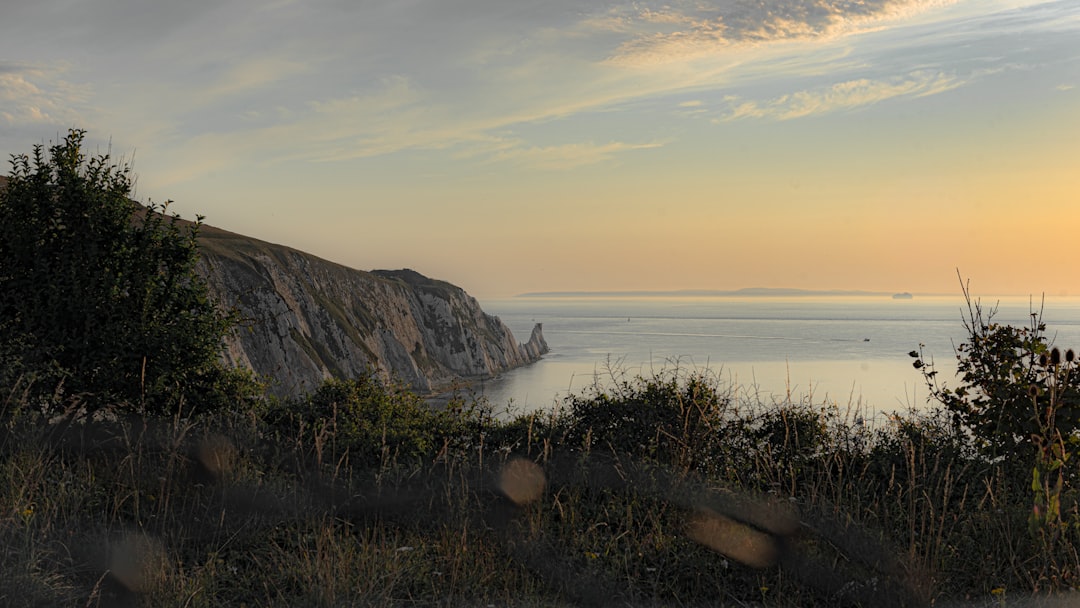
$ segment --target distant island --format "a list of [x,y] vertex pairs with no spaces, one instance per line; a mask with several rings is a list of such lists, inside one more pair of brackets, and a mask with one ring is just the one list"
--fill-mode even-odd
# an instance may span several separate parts
[[913,299],[913,294],[906,292],[898,293],[893,294],[892,298],[898,300]]
[[[520,294],[514,297],[524,298],[537,297],[555,298],[570,297],[794,297],[817,296],[889,296],[891,292],[882,292],[855,290],[816,290],[785,288],[770,288],[757,287],[734,290],[686,290],[652,291],[647,290],[631,291],[572,291],[532,292]],[[891,294],[895,298],[911,298],[912,294]]]

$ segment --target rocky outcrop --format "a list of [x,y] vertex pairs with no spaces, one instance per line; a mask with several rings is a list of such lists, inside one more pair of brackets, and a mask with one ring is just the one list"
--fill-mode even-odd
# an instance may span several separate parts
[[549,352],[549,348],[543,335],[541,323],[536,323],[533,327],[529,341],[523,344],[522,347],[530,360],[536,360]]
[[204,225],[199,236],[202,258],[200,269],[216,299],[239,310],[243,320],[238,334],[229,343],[226,357],[232,364],[245,366],[272,380],[271,392],[284,397],[308,392],[330,377],[355,377],[374,369],[386,378],[394,378],[423,393],[431,393],[462,379],[487,378],[538,359],[549,350],[538,323],[527,343],[519,344],[505,324],[482,310],[476,300],[457,287],[410,270],[365,272],[348,268],[287,247],[270,244]]

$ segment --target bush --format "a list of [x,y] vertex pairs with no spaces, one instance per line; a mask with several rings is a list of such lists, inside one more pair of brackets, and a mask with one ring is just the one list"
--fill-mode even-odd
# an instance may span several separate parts
[[470,436],[472,412],[453,409],[437,410],[427,406],[419,396],[399,386],[385,384],[373,373],[354,379],[330,379],[306,397],[289,401],[269,411],[265,417],[272,427],[294,436],[322,457],[333,455],[335,459],[347,453],[352,463],[359,466],[372,466],[413,463],[424,457],[432,458],[445,446],[455,447]]
[[648,378],[637,377],[619,382],[606,391],[595,387],[592,392],[568,397],[569,417],[567,424],[567,441],[588,450],[599,449],[648,459],[683,470],[699,469],[710,456],[710,448],[718,439],[725,412],[731,404],[730,397],[722,391],[715,380],[704,373],[682,373],[676,368]]
[[1031,575],[1036,585],[1061,586],[1058,548],[1080,524],[1080,513],[1076,506],[1077,468],[1066,465],[1080,453],[1080,380],[1075,353],[1071,350],[1064,352],[1048,343],[1040,312],[1032,312],[1029,328],[992,323],[995,307],[984,313],[980,303],[972,300],[966,285],[963,289],[968,308],[965,324],[968,340],[956,348],[961,384],[953,390],[938,384],[933,364],[924,362],[921,351],[910,352],[930,388],[930,397],[941,403],[952,416],[954,425],[970,435],[982,458],[1003,470],[1007,486],[1030,492],[1031,500],[1027,527],[1040,546],[1038,564]]
[[173,412],[213,403],[223,405],[253,389],[249,376],[225,368],[219,357],[234,319],[209,298],[206,284],[196,272],[198,221],[192,224],[164,215],[167,205],[142,207],[131,200],[132,182],[130,167],[114,165],[107,155],[87,158],[82,149],[84,131],[72,129],[61,143],[49,147],[35,146],[32,155],[13,155],[7,187],[0,190],[0,320],[0,379],[10,382],[17,378],[32,382],[32,404],[58,405],[57,395],[65,395],[65,405],[79,404],[88,413],[114,406],[145,412]]
[[1071,440],[1080,428],[1080,374],[1073,372],[1076,362],[1071,349],[1064,354],[1048,342],[1040,312],[1032,312],[1030,327],[1017,327],[993,322],[996,306],[985,311],[978,300],[973,301],[966,285],[963,291],[968,308],[964,321],[967,340],[956,348],[960,384],[953,389],[938,381],[933,363],[926,361],[920,349],[910,353],[929,387],[929,399],[939,402],[951,416],[957,426],[968,431],[983,455],[991,459],[1012,456],[1019,451],[1030,453],[1029,445],[1038,438],[1053,439],[1050,435],[1060,435],[1069,445],[1069,452],[1075,452],[1077,443]]

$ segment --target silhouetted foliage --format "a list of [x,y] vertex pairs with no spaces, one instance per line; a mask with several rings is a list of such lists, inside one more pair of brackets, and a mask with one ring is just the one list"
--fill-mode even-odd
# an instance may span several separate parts
[[114,165],[107,154],[88,158],[83,149],[84,131],[72,129],[63,141],[47,148],[35,146],[31,155],[14,155],[6,188],[0,189],[0,334],[4,381],[30,383],[34,407],[61,403],[91,412],[113,406],[148,412],[171,412],[195,406],[202,409],[224,405],[233,398],[251,391],[250,376],[224,368],[219,358],[233,319],[209,298],[206,284],[196,272],[198,221],[192,224],[163,215],[168,205],[143,207],[132,201],[131,167]]
[[347,453],[352,462],[365,465],[414,464],[420,459],[432,460],[440,450],[461,447],[460,443],[471,441],[473,434],[479,436],[480,411],[475,408],[464,409],[460,403],[452,403],[445,409],[430,408],[418,395],[401,386],[385,383],[373,372],[354,379],[329,379],[310,395],[282,403],[269,409],[264,415],[264,419],[286,436],[298,436],[315,451],[320,459],[326,456],[340,457]]
[[716,440],[721,427],[725,423],[723,414],[731,404],[729,396],[719,393],[714,382],[704,374],[682,375],[675,369],[649,378],[624,379],[603,390],[596,386],[592,392],[570,396],[567,400],[569,411],[566,440],[571,444],[589,450],[596,449],[650,459],[685,470],[700,468],[709,457],[709,448]]
[[966,285],[963,290],[968,309],[964,321],[967,340],[955,348],[960,384],[952,389],[939,381],[933,361],[927,361],[920,350],[911,352],[914,367],[921,372],[929,388],[929,398],[938,402],[950,413],[955,424],[968,430],[981,452],[989,458],[1031,453],[1026,447],[1052,425],[1066,438],[1072,437],[1080,427],[1080,374],[1070,373],[1076,364],[1070,350],[1063,358],[1060,349],[1052,347],[1047,338],[1041,312],[1032,312],[1029,327],[1019,327],[994,323],[995,307],[984,310],[980,302],[973,300]]
[[950,389],[939,383],[933,363],[924,361],[921,350],[910,352],[930,389],[930,398],[942,404],[951,416],[953,425],[970,436],[974,448],[991,467],[1000,470],[1006,487],[1021,495],[1028,494],[1027,522],[1030,536],[1036,543],[1037,553],[1027,569],[1036,589],[1059,587],[1063,579],[1075,577],[1075,572],[1063,572],[1057,559],[1058,547],[1068,542],[1080,519],[1075,468],[1067,465],[1080,450],[1080,380],[1074,350],[1062,351],[1048,342],[1041,312],[1032,312],[1028,328],[993,323],[996,307],[984,312],[980,302],[971,298],[969,288],[963,287],[968,312],[964,321],[968,340],[956,348],[960,386]]

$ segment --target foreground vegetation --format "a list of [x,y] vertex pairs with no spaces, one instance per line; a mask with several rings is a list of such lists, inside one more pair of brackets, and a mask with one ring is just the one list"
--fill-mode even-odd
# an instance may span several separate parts
[[866,421],[863,412],[805,401],[749,402],[705,371],[673,368],[651,377],[620,377],[568,398],[550,412],[496,418],[487,402],[458,398],[439,410],[375,375],[329,382],[305,398],[281,402],[266,397],[255,377],[224,366],[219,355],[236,317],[210,300],[196,269],[198,226],[131,203],[128,170],[81,153],[82,131],[72,131],[64,142],[12,160],[12,175],[0,189],[0,606],[102,606],[617,605],[916,606],[953,601],[997,605],[1072,591],[1080,576],[1080,531],[1076,459],[1080,446],[1080,380],[1075,353],[1050,346],[1037,313],[1029,327],[1000,326],[968,294],[967,341],[958,348],[960,378],[950,387],[918,349],[910,352],[940,409]]
[[[1051,543],[1031,530],[1032,484],[1006,462],[988,462],[944,416],[914,414],[866,424],[848,412],[804,402],[740,403],[708,373],[672,370],[650,378],[633,378],[568,399],[558,411],[499,420],[480,404],[457,401],[444,411],[432,411],[416,396],[370,379],[331,382],[305,400],[193,419],[140,417],[49,424],[27,409],[7,417],[0,447],[0,601],[2,605],[278,606],[431,605],[924,605],[945,600],[974,600],[983,605],[1073,587],[1080,569],[1080,523],[1071,484],[1060,497],[1062,523]],[[9,414],[19,401],[13,393],[4,404]]]

